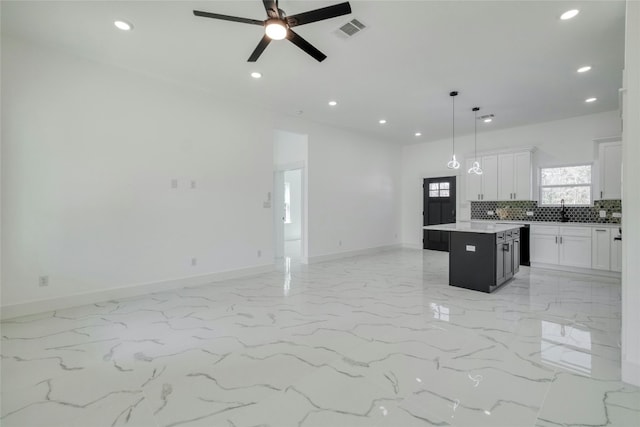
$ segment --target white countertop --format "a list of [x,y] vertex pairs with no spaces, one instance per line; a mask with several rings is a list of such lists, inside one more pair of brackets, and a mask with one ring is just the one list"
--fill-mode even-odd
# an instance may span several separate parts
[[489,224],[522,224],[546,226],[564,226],[587,227],[606,227],[617,228],[622,227],[622,224],[608,223],[588,223],[566,222],[548,222],[544,221],[506,220],[461,220],[460,222],[470,223]]
[[520,228],[520,224],[499,224],[489,223],[467,222],[457,222],[448,224],[432,225],[422,227],[426,230],[461,232],[482,233],[493,234]]

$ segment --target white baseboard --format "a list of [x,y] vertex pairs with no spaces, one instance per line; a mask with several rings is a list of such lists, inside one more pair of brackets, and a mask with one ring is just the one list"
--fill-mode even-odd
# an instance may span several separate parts
[[621,369],[622,377],[622,381],[626,383],[632,384],[640,387],[640,364],[629,361],[622,360]]
[[560,265],[552,264],[541,263],[531,262],[531,267],[549,270],[586,274],[619,279],[621,278],[621,273],[612,271],[583,268]]
[[356,256],[365,255],[369,255],[391,250],[397,249],[403,246],[399,244],[394,244],[392,245],[387,245],[376,247],[358,250],[340,252],[317,256],[308,257],[308,263],[311,264],[323,262],[345,258]]
[[60,297],[29,301],[22,303],[7,305],[0,307],[0,318],[4,320],[17,317],[101,302],[114,299],[119,299],[144,295],[152,293],[203,285],[214,282],[261,274],[273,271],[275,267],[272,263],[259,266],[187,277],[156,282],[133,285]]
[[409,249],[414,249],[423,250],[423,248],[421,244],[419,243],[402,243],[401,247]]

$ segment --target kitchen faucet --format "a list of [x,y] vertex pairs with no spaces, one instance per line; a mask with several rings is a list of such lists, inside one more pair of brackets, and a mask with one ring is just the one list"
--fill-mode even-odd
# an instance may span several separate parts
[[569,221],[569,217],[567,216],[564,199],[561,199],[561,208],[560,212],[561,216],[561,222],[567,222]]

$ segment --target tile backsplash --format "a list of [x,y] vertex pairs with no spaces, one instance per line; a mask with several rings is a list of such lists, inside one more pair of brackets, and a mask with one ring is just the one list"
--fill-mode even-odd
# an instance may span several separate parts
[[[539,207],[536,201],[471,201],[471,219],[482,220],[511,220],[536,221],[559,222],[561,218],[560,207]],[[621,218],[612,216],[615,213],[621,213],[621,200],[600,200],[594,202],[594,206],[590,207],[565,207],[569,222],[590,223],[612,223],[616,224],[621,223]],[[605,219],[600,217],[599,211],[606,211]],[[533,216],[528,216],[526,212],[533,212]],[[493,211],[493,215],[488,214]]]

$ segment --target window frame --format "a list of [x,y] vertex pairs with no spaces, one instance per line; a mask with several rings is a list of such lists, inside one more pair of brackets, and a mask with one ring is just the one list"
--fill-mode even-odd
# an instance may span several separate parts
[[[594,162],[582,162],[579,163],[551,165],[539,166],[537,171],[538,197],[538,207],[560,207],[562,204],[547,204],[543,203],[542,192],[543,188],[576,187],[589,187],[589,196],[590,202],[587,204],[565,204],[565,207],[594,207]],[[570,184],[548,185],[542,185],[542,169],[549,169],[566,168],[573,167],[577,167],[580,166],[590,166],[591,177],[589,184]]]

